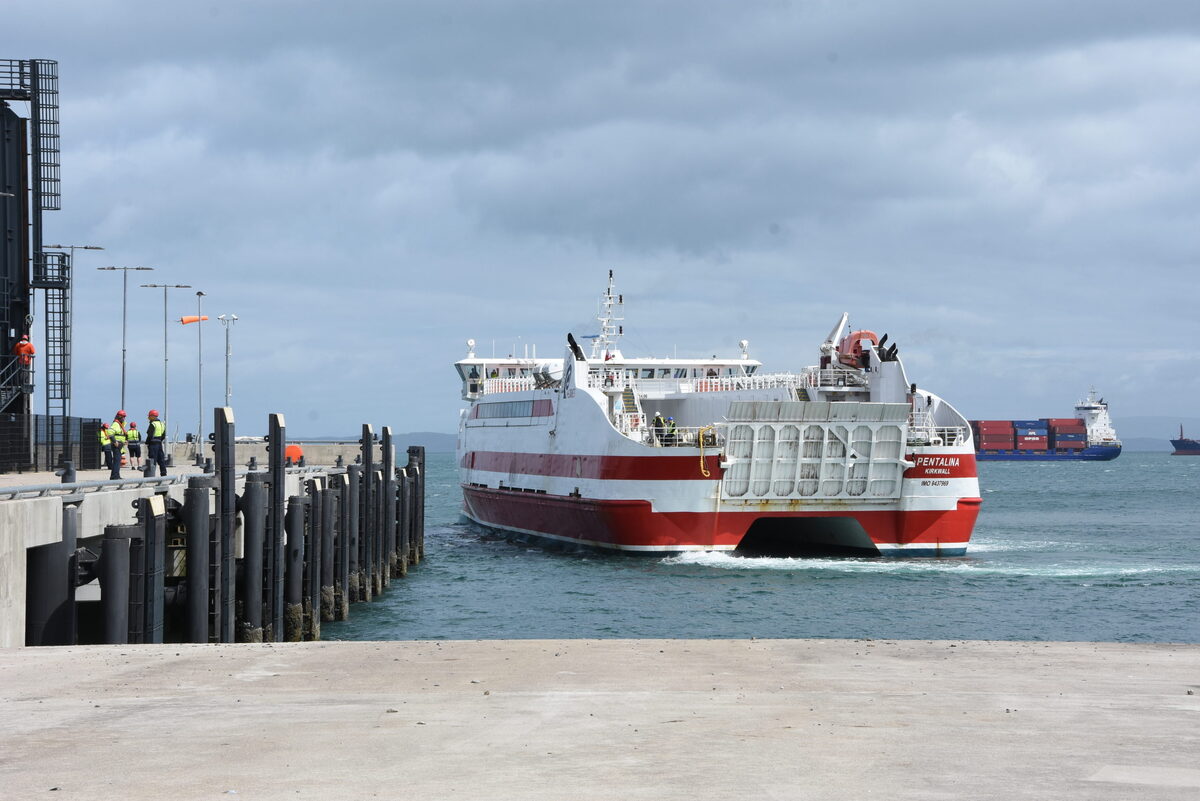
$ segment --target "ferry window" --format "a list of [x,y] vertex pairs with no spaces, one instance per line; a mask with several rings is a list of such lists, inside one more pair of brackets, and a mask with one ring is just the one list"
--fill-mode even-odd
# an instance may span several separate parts
[[674,371],[674,378],[679,379],[686,378],[688,375],[688,370],[685,368],[679,368]]
[[747,366],[746,371],[747,375],[752,375],[756,372],[758,365],[750,365],[752,366]]
[[654,372],[653,368],[644,368],[642,371],[642,379],[652,379],[654,376]]
[[671,372],[669,368],[659,368],[659,378],[666,378],[670,377]]
[[516,369],[514,368],[507,368],[507,373],[509,377],[515,377],[516,375]]

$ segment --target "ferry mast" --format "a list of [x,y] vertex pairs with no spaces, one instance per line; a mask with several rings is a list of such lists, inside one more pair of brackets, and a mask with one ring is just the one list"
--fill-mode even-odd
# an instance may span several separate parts
[[623,313],[623,294],[614,294],[614,283],[613,272],[610,268],[608,272],[608,284],[600,302],[601,309],[596,319],[600,324],[600,333],[592,342],[591,360],[600,360],[611,357],[616,354],[615,344],[623,333],[623,326],[616,324],[623,321],[623,317],[614,316],[614,308],[618,306]]

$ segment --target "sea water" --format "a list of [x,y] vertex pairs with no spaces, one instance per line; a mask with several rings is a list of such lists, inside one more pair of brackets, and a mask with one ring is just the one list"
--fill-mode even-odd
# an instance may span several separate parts
[[958,558],[744,558],[722,553],[699,553],[670,557],[570,552],[510,541],[460,520],[461,495],[452,454],[427,456],[426,559],[375,601],[351,606],[351,621],[323,625],[323,638],[371,640],[520,638],[868,638],[1200,642],[1200,458],[1128,452],[1111,462],[1049,463],[987,462],[979,465],[983,506],[967,556]]

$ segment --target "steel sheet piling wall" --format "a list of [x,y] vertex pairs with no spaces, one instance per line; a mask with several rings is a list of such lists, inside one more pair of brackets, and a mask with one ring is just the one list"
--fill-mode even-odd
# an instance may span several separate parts
[[409,446],[408,451],[410,468],[415,468],[415,478],[414,494],[411,505],[414,516],[414,538],[413,557],[409,563],[416,565],[424,556],[424,530],[425,468],[425,446]]
[[290,496],[288,502],[285,523],[287,535],[286,554],[286,580],[283,639],[289,642],[297,642],[303,639],[304,628],[303,624],[304,582],[305,511],[306,499],[300,496]]
[[335,530],[334,526],[335,516],[335,491],[328,488],[320,490],[321,506],[321,555],[320,588],[320,622],[335,621]]
[[374,518],[374,487],[373,448],[374,436],[371,424],[362,424],[361,449],[362,478],[360,535],[363,541],[363,571],[364,581],[363,600],[370,600],[378,591],[375,568],[377,560],[374,548],[376,528]]
[[131,642],[160,643],[164,641],[164,592],[166,533],[166,506],[162,495],[139,499],[138,516],[143,529],[142,565],[144,606],[143,611],[143,623],[139,639],[131,638]]
[[221,596],[219,641],[225,643],[235,642],[235,580],[236,576],[234,554],[236,515],[236,479],[234,414],[230,407],[219,407],[214,410],[214,421],[216,472],[219,481],[221,570],[219,587]]
[[360,526],[361,518],[360,513],[362,474],[362,468],[358,465],[350,465],[347,470],[346,515],[348,521],[349,541],[349,583],[350,601],[357,602],[370,599],[364,597],[364,578],[362,569],[363,561],[361,531]]
[[127,644],[129,639],[130,617],[130,581],[131,537],[140,532],[138,526],[110,525],[105,528],[102,550],[98,563],[102,597],[103,627],[102,642],[106,644]]
[[76,640],[75,571],[74,553],[77,545],[78,507],[73,503],[64,503],[62,515],[63,536],[60,542],[29,548],[26,553],[27,584],[25,641],[27,645],[73,645]]
[[346,620],[349,616],[351,564],[351,540],[349,523],[351,519],[349,500],[349,482],[346,474],[340,474],[331,477],[336,489],[337,501],[337,522],[335,593],[334,620]]
[[305,529],[304,612],[304,637],[308,640],[319,640],[321,594],[320,590],[322,549],[321,544],[322,535],[321,526],[323,520],[322,501],[320,494],[321,480],[311,479],[306,482],[308,511]]
[[387,584],[393,576],[397,576],[396,533],[396,504],[395,455],[391,427],[385,425],[382,429],[381,443],[383,488],[382,495],[383,533],[385,557],[383,561],[383,574]]
[[283,617],[284,613],[285,553],[285,511],[286,495],[285,474],[286,429],[283,414],[269,414],[268,461],[270,489],[270,502],[268,522],[268,542],[270,557],[267,561],[270,576],[268,582],[270,606],[270,631],[264,633],[265,640],[282,641],[284,637]]
[[204,643],[209,641],[209,597],[210,547],[209,510],[210,478],[206,477],[194,477],[189,479],[185,492],[184,513],[186,528],[186,597],[186,642]]
[[249,473],[246,479],[241,502],[244,523],[243,530],[243,554],[242,579],[239,594],[241,612],[239,617],[238,642],[262,642],[264,637],[263,618],[264,563],[269,553],[264,538],[266,519],[266,476],[261,473]]

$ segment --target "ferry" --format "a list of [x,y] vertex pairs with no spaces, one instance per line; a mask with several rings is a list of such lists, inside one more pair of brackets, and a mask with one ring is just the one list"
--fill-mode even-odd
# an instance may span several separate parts
[[848,332],[845,313],[818,348],[818,365],[790,372],[766,372],[743,339],[734,358],[627,357],[620,348],[624,303],[610,274],[598,310],[599,334],[591,337],[589,353],[570,332],[562,359],[538,359],[536,351],[498,357],[477,355],[474,340],[467,340],[467,356],[455,363],[467,407],[461,412],[456,451],[466,519],[517,536],[619,552],[665,554],[705,550],[777,556],[835,553],[905,557],[964,556],[981,504],[971,430],[966,419],[947,401],[909,380],[895,344],[867,329]]

